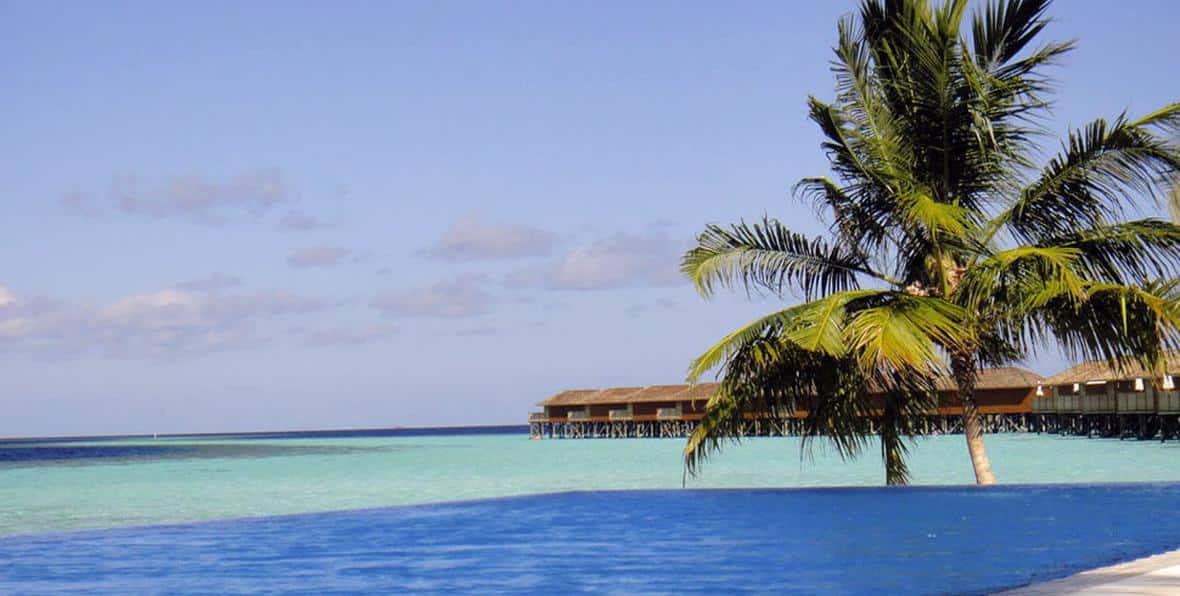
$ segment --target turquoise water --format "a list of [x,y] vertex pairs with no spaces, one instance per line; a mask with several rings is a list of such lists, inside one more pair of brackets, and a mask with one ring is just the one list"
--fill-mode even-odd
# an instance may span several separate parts
[[[183,522],[449,501],[572,490],[680,488],[682,439],[562,440],[531,441],[524,434],[468,435],[319,438],[179,438],[81,442],[0,444],[0,535]],[[1004,483],[1077,483],[1180,480],[1180,444],[1028,435],[993,435],[986,440],[998,478]],[[687,481],[690,488],[839,486],[880,486],[883,474],[874,448],[854,462],[844,462],[818,444],[812,459],[801,459],[798,438],[757,438],[729,448],[707,465],[701,477]],[[966,484],[972,480],[962,436],[940,436],[918,440],[910,459],[915,484]]]

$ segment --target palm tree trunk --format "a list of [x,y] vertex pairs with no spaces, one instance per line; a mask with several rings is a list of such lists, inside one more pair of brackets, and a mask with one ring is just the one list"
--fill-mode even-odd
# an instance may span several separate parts
[[958,396],[962,406],[962,415],[964,430],[969,454],[978,486],[995,484],[995,480],[986,451],[983,438],[983,428],[979,417],[975,394],[977,373],[974,363],[974,359],[968,356],[952,356],[951,361],[952,369],[958,389]]

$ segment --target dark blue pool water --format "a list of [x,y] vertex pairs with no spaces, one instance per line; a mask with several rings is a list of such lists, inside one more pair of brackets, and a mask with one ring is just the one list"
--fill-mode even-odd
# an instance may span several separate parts
[[667,491],[570,493],[470,502],[0,539],[0,593],[54,593],[67,590],[112,593],[337,593],[444,592],[691,591],[865,594],[980,593],[1052,578],[1180,546],[1180,484],[1049,487]]

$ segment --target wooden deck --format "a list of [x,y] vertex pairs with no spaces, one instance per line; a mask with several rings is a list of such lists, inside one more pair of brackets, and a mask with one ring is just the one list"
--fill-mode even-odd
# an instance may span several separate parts
[[[1092,437],[1165,441],[1180,438],[1180,414],[1109,413],[983,413],[980,419],[986,433],[1040,433]],[[623,419],[606,417],[578,418],[530,417],[530,436],[535,439],[648,438],[688,437],[695,429],[704,415],[700,414],[685,414],[677,417],[637,416]],[[804,416],[779,419],[748,417],[740,436],[801,436],[806,430]],[[923,417],[916,425],[916,435],[961,434],[963,430],[959,412],[940,414]],[[870,427],[874,433],[879,419],[870,419]]]

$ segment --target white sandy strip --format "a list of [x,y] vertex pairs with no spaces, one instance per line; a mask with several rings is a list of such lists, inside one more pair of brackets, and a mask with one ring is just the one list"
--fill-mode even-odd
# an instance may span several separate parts
[[1112,566],[1095,569],[1058,580],[1034,585],[1004,593],[1010,596],[1031,596],[1067,594],[1086,595],[1162,595],[1175,596],[1180,594],[1180,549]]

